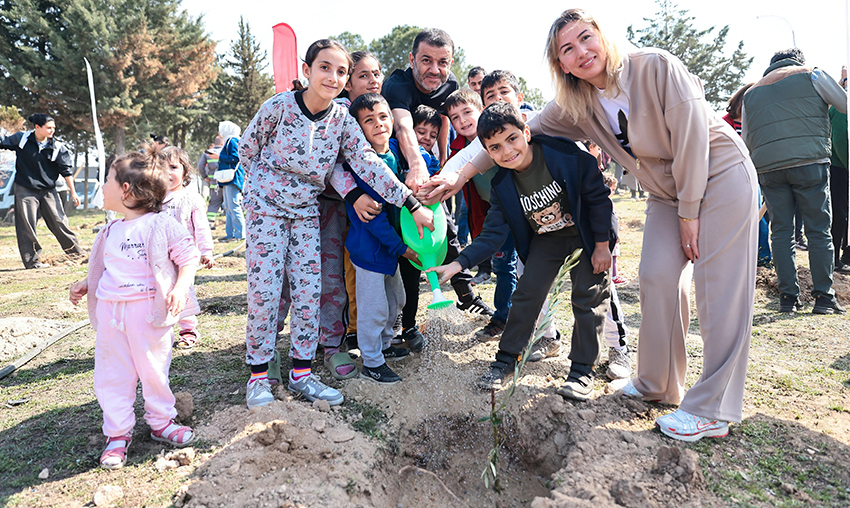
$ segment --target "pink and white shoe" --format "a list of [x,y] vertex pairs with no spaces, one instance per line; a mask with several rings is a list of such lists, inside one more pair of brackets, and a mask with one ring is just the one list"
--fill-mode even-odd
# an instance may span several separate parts
[[660,417],[655,421],[660,431],[671,438],[687,442],[692,442],[697,441],[704,437],[715,438],[720,438],[728,435],[729,429],[727,422],[697,416],[689,413],[681,409],[677,410],[669,414]]
[[168,443],[176,447],[183,447],[187,446],[195,441],[196,437],[191,427],[177,425],[172,419],[166,427],[158,430],[151,429],[151,438],[156,441]]
[[132,441],[132,433],[128,433],[127,435],[114,437],[107,437],[106,447],[103,452],[100,458],[100,465],[106,469],[117,469],[123,467],[126,461],[127,455],[127,451]]

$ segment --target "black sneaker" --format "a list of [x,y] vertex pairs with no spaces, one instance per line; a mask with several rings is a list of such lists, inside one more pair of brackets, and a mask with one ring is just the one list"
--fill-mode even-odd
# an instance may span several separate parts
[[792,313],[798,310],[801,310],[803,306],[799,300],[797,296],[786,294],[780,294],[780,299],[779,312],[786,313]]
[[476,382],[476,385],[480,388],[485,390],[496,389],[500,389],[507,378],[513,374],[515,369],[515,365],[507,363],[498,360],[491,363],[488,371],[481,376]]
[[399,348],[391,346],[381,351],[386,361],[394,361],[402,359],[406,357],[410,354],[410,350],[403,348]]
[[556,331],[556,338],[551,338],[543,337],[536,342],[529,355],[528,361],[535,362],[560,355],[562,348],[560,331]]
[[571,370],[564,385],[557,389],[557,393],[565,397],[580,401],[586,401],[593,391],[593,380],[591,376],[587,374],[582,374],[577,371]]
[[386,363],[384,363],[378,367],[372,368],[364,366],[358,376],[384,385],[392,385],[402,381],[401,377],[389,368]]
[[488,324],[481,329],[475,332],[475,338],[480,341],[487,342],[497,340],[500,338],[505,328],[506,323],[495,319],[491,319]]
[[492,317],[495,313],[494,309],[490,308],[479,296],[476,296],[468,301],[464,302],[460,301],[456,304],[458,309],[472,313]]
[[359,358],[359,354],[355,350],[359,351],[359,348],[357,340],[357,332],[349,332],[344,335],[343,344],[347,345],[347,351],[349,355],[353,360]]
[[840,262],[839,263],[835,265],[834,272],[844,274],[850,274],[850,265]]
[[402,331],[400,337],[407,345],[411,352],[418,353],[422,351],[426,344],[425,338],[416,326],[413,326]]
[[817,296],[812,312],[814,314],[819,314],[823,315],[828,314],[845,314],[846,310],[839,304],[835,296]]

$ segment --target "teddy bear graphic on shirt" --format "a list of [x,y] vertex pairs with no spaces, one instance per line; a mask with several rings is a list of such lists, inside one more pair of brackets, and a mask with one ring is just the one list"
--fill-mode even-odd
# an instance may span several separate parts
[[532,213],[532,217],[539,226],[538,230],[538,234],[554,231],[575,225],[572,217],[570,213],[562,214],[561,204],[555,201],[547,207]]

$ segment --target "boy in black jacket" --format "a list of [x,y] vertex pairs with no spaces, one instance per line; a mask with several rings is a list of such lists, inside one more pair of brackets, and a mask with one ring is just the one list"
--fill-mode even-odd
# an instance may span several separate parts
[[435,268],[442,281],[492,255],[503,244],[509,230],[514,235],[517,252],[527,268],[512,297],[512,306],[495,361],[476,384],[483,389],[498,388],[513,373],[520,354],[530,340],[539,311],[564,260],[577,248],[584,248],[579,263],[571,272],[573,313],[575,318],[570,351],[571,368],[566,383],[557,391],[563,396],[585,401],[593,391],[592,368],[598,357],[610,292],[608,269],[611,264],[609,242],[612,238],[613,207],[595,159],[567,139],[532,135],[515,108],[508,103],[496,102],[486,108],[479,119],[478,134],[485,148],[499,168],[492,182],[490,206],[481,234],[450,264]]

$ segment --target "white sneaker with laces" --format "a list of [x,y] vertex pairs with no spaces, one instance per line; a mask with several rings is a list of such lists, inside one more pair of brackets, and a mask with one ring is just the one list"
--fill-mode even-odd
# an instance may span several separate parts
[[343,395],[339,391],[324,384],[318,376],[312,373],[296,381],[294,381],[290,371],[288,387],[288,390],[301,395],[310,402],[312,402],[318,399],[325,400],[331,405],[337,405],[342,403],[344,399]]
[[697,416],[689,413],[681,409],[677,410],[669,414],[660,417],[655,421],[661,432],[670,437],[681,441],[692,442],[697,441],[703,437],[716,438],[724,437],[728,434],[729,430],[727,422]]
[[620,379],[626,379],[630,377],[632,372],[630,359],[628,349],[621,350],[613,347],[609,347],[608,357],[609,363],[606,374],[611,380]]
[[248,382],[246,391],[247,407],[250,409],[254,407],[264,406],[272,402],[274,399],[269,381],[266,378],[252,382]]

